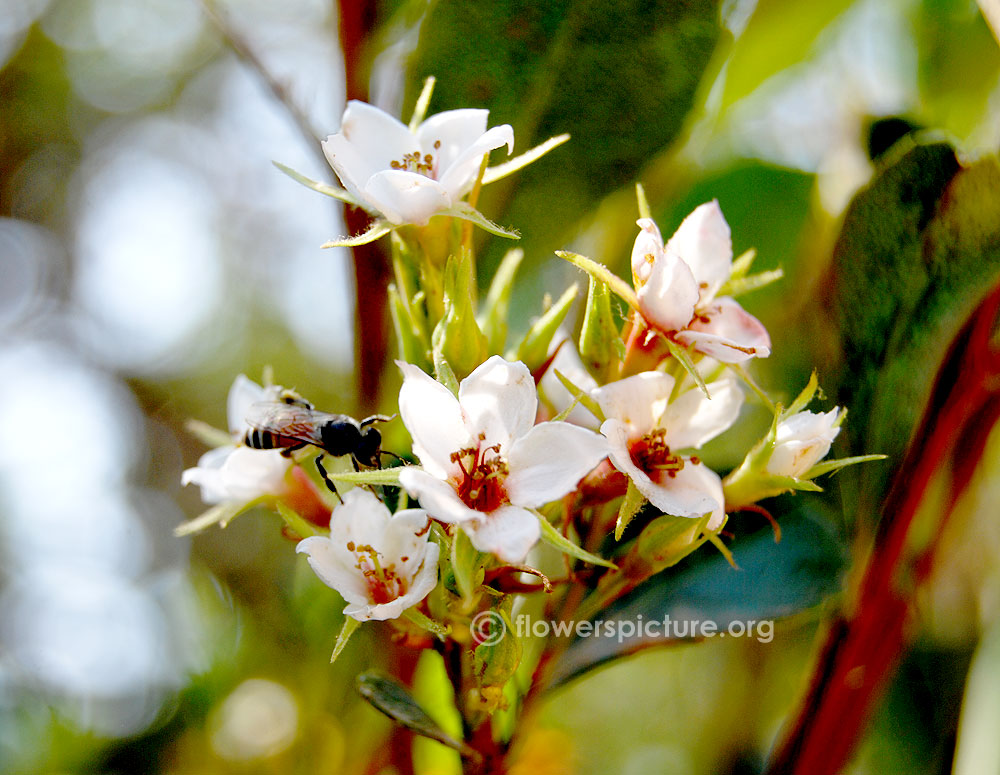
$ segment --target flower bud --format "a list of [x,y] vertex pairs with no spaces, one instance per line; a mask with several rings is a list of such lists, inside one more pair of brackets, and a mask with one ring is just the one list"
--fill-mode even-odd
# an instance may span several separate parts
[[777,427],[773,450],[766,467],[767,472],[774,475],[800,478],[805,474],[828,453],[832,442],[840,431],[841,411],[838,407],[828,412],[819,414],[807,411],[801,411],[781,421]]

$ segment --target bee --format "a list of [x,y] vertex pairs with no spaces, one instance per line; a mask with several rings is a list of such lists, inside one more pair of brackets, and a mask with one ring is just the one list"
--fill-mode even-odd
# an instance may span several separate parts
[[[387,415],[371,415],[360,422],[349,415],[329,413],[314,409],[310,403],[290,391],[284,391],[276,401],[257,402],[251,405],[245,419],[250,428],[244,436],[243,443],[248,447],[261,450],[278,449],[286,456],[310,444],[335,457],[349,455],[357,471],[360,466],[379,467],[381,451],[381,434],[374,424],[391,420]],[[337,492],[318,458],[316,464],[328,487]]]

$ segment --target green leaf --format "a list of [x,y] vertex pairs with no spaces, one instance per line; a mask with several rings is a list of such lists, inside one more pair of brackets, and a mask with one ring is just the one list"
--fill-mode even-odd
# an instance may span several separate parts
[[440,214],[450,216],[470,221],[486,231],[495,235],[511,239],[520,239],[520,235],[516,230],[504,228],[491,221],[465,201],[457,201],[449,210],[443,210]]
[[195,534],[207,528],[217,524],[224,528],[237,516],[264,502],[265,498],[260,498],[247,502],[224,502],[216,505],[206,511],[198,517],[183,523],[174,529],[174,535],[178,537]]
[[829,0],[817,3],[798,0],[758,0],[747,26],[734,45],[727,66],[720,110],[724,110],[735,101],[751,93],[768,78],[806,58],[818,35],[824,30],[851,4],[852,0]]
[[450,628],[444,626],[425,615],[416,608],[410,608],[402,614],[403,617],[425,630],[429,632],[443,642],[450,633]]
[[496,640],[490,638],[477,645],[473,653],[473,672],[476,677],[485,710],[491,713],[496,710],[503,701],[502,688],[512,676],[520,663],[521,655],[521,646],[510,618],[514,597],[508,594],[498,607],[488,613],[503,620],[504,635]]
[[533,163],[552,150],[571,139],[569,134],[563,134],[550,138],[544,142],[504,163],[487,169],[483,177],[483,185],[488,184],[501,179]]
[[619,510],[616,522],[614,535],[616,541],[620,541],[625,529],[634,517],[642,508],[646,501],[645,497],[638,490],[631,479],[629,479],[626,493]]
[[584,271],[592,278],[603,283],[631,307],[636,312],[640,311],[638,298],[631,286],[612,272],[607,267],[584,256],[568,251],[556,251],[556,255],[568,261]]
[[320,246],[321,248],[344,247],[354,247],[370,243],[375,241],[391,231],[393,227],[387,221],[380,219],[375,219],[364,232],[358,235],[350,237],[343,237],[328,241]]
[[205,445],[214,448],[233,444],[233,439],[228,432],[216,428],[202,421],[193,419],[190,419],[185,422],[185,429]]
[[279,513],[287,526],[297,535],[302,538],[306,538],[317,535],[321,535],[323,532],[313,525],[284,503],[277,500],[276,506]]
[[533,371],[543,364],[548,358],[549,349],[553,338],[565,319],[578,292],[578,286],[574,284],[567,289],[551,308],[532,324],[519,345],[516,352],[516,359],[522,361]]
[[[480,4],[457,0],[437,0],[422,23],[419,45],[410,60],[410,101],[427,73],[439,76],[432,109],[489,107],[491,125],[511,123],[518,147],[527,148],[554,135],[571,134],[572,140],[509,178],[485,188],[479,202],[484,211],[523,230],[526,256],[543,258],[565,243],[565,236],[609,193],[633,181],[642,167],[680,135],[721,32],[718,0],[549,0],[541,4],[530,0],[494,0]],[[485,260],[488,267],[498,263],[504,248],[495,241]]]
[[586,551],[571,541],[555,528],[541,513],[535,512],[541,526],[541,534],[542,540],[559,550],[575,558],[592,564],[615,569],[615,565],[609,561]]
[[694,380],[706,397],[711,398],[707,386],[703,377],[696,367],[688,350],[675,342],[668,338],[664,339],[671,354],[680,364],[683,368]]
[[485,314],[481,326],[487,338],[489,354],[497,354],[503,352],[508,332],[510,298],[518,268],[524,256],[523,249],[515,248],[506,253],[492,280],[485,303]]
[[[729,548],[740,570],[734,570],[722,554],[703,550],[694,553],[673,568],[650,579],[595,616],[605,622],[636,622],[641,614],[644,621],[661,621],[670,616],[675,637],[661,637],[662,633],[638,633],[626,638],[583,638],[573,642],[555,667],[553,685],[558,685],[601,664],[645,648],[678,641],[678,625],[689,621],[714,622],[722,633],[734,622],[777,620],[814,607],[841,589],[841,574],[847,559],[841,540],[831,529],[832,517],[816,500],[800,496],[778,500],[779,506],[794,503],[794,511],[774,510],[782,526],[782,541],[776,544],[770,527],[738,536]],[[738,515],[730,519],[729,526],[739,525],[744,518]]]
[[[836,280],[832,295],[835,320],[841,332],[844,358],[836,394],[839,403],[851,409],[850,452],[856,455],[882,453],[899,462],[931,391],[932,382],[948,346],[985,293],[1000,281],[1000,165],[995,157],[987,157],[966,168],[961,167],[952,148],[944,143],[917,145],[895,148],[871,184],[859,193],[848,208],[832,259]],[[873,513],[884,495],[893,467],[873,465],[857,468],[863,513]]]
[[357,676],[356,685],[358,693],[377,709],[389,717],[417,734],[433,739],[459,752],[466,757],[479,758],[479,754],[460,741],[454,739],[443,730],[414,699],[403,685],[388,677],[374,672],[366,672]]
[[470,600],[483,580],[481,558],[485,556],[475,548],[464,531],[458,530],[452,542],[451,555],[451,563],[457,587],[463,599]]
[[384,485],[399,486],[399,474],[403,467],[395,467],[383,469],[364,471],[351,471],[329,474],[329,478],[335,482],[341,481],[356,485]]
[[606,418],[598,403],[586,392],[580,388],[561,372],[555,368],[554,373],[560,382],[573,397],[577,401],[603,423]]
[[436,327],[432,337],[435,364],[443,358],[457,374],[464,377],[486,360],[487,341],[476,320],[474,307],[476,294],[472,258],[468,251],[462,249],[457,256],[449,256],[444,271],[444,315]]
[[353,206],[362,207],[361,203],[345,190],[323,183],[315,181],[278,162],[274,161],[273,165],[294,180],[311,189],[320,193],[326,195]]
[[579,351],[584,364],[601,384],[607,383],[620,364],[619,350],[622,344],[619,324],[611,309],[610,294],[607,284],[589,276],[588,296],[579,341]]

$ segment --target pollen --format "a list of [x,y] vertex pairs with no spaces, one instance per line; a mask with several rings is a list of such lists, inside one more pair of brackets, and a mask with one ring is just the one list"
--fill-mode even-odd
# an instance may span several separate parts
[[[395,170],[400,170],[414,172],[436,180],[435,157],[431,154],[423,154],[418,150],[403,155],[402,159],[390,161],[390,167]],[[440,145],[440,141],[436,141],[435,148]]]
[[660,427],[630,445],[630,456],[637,467],[647,473],[661,472],[673,478],[684,467],[685,461],[680,455],[673,454],[664,440],[665,430]]
[[459,466],[461,474],[455,486],[458,496],[469,508],[485,513],[492,512],[509,501],[504,486],[504,481],[509,473],[509,468],[505,460],[501,457],[499,443],[485,448],[481,445],[462,449],[451,454],[451,461]]
[[390,602],[407,593],[407,581],[398,575],[393,564],[383,565],[379,557],[379,553],[370,545],[364,545],[356,546],[352,541],[347,544],[349,550],[355,553],[356,561],[356,567],[363,575],[368,586],[369,597],[374,604],[378,605]]

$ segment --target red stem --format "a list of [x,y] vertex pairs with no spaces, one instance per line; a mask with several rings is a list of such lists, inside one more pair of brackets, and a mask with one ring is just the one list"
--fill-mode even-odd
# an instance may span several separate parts
[[951,462],[953,473],[935,534],[939,536],[981,457],[991,428],[1000,418],[1000,347],[991,340],[1000,305],[1000,286],[985,299],[956,338],[937,375],[928,406],[883,507],[881,521],[852,614],[833,621],[815,670],[811,687],[796,720],[777,749],[767,772],[773,775],[833,775],[843,769],[865,729],[865,725],[908,644],[907,625],[917,587],[927,580],[933,568],[937,541],[915,546],[913,524],[933,475]]

